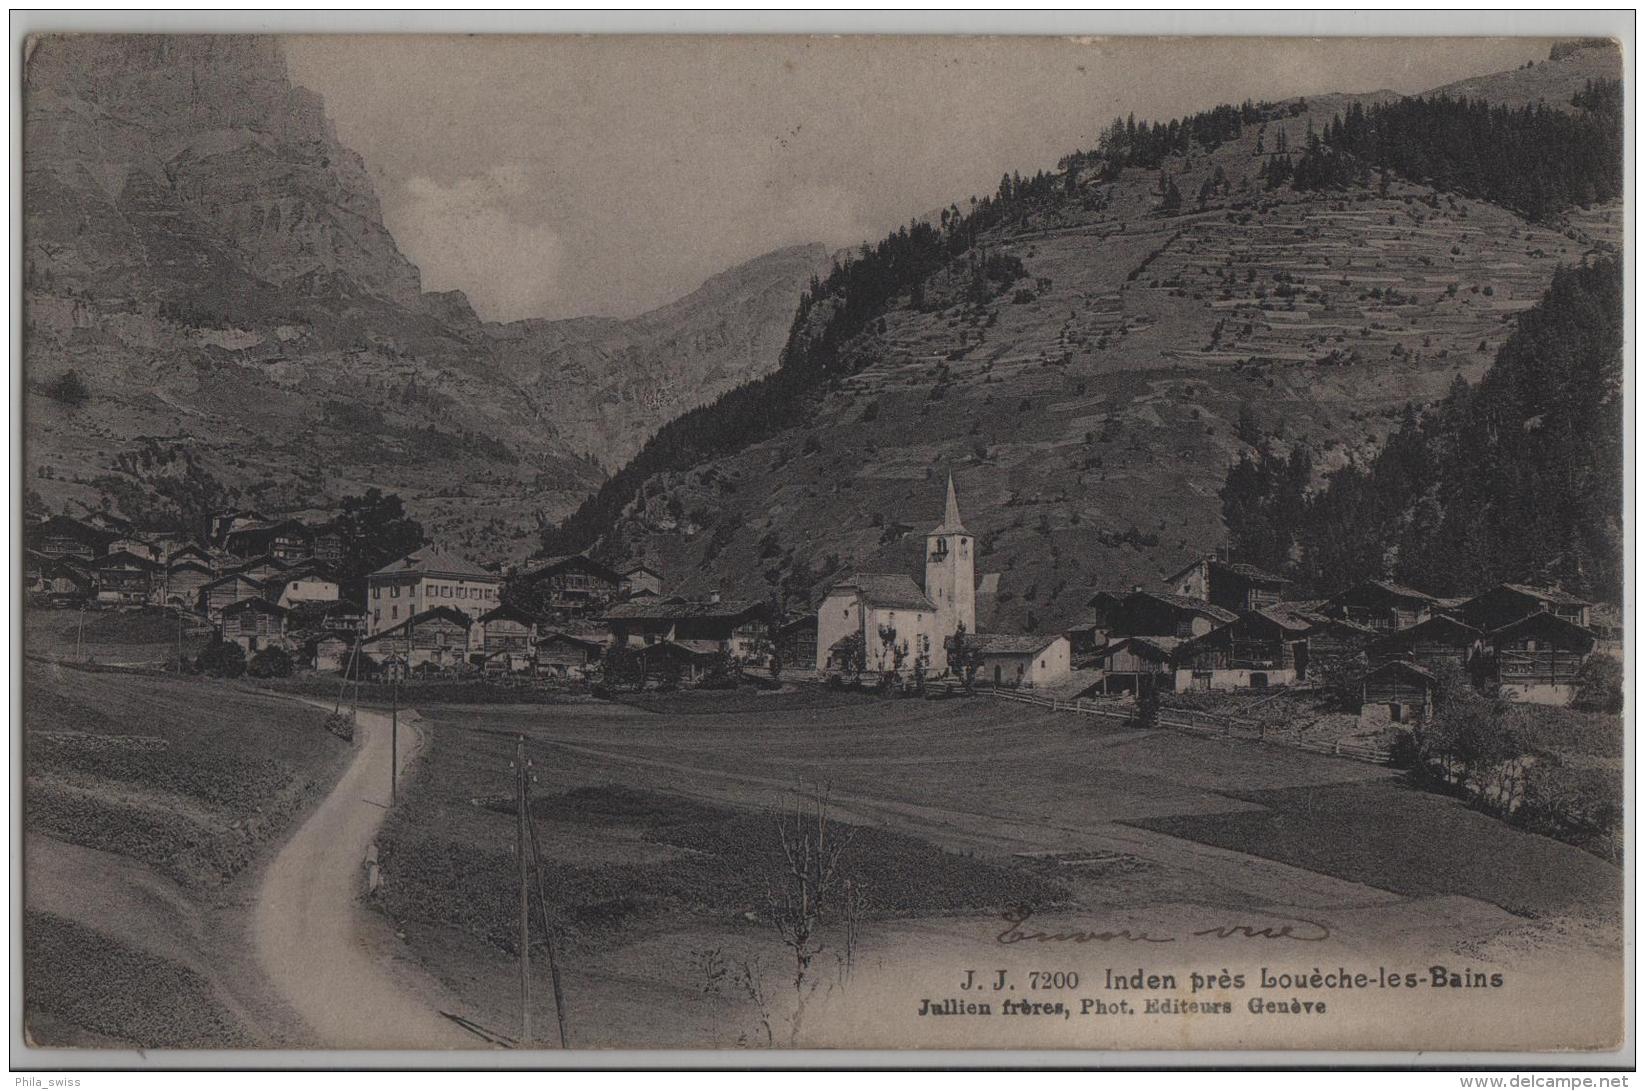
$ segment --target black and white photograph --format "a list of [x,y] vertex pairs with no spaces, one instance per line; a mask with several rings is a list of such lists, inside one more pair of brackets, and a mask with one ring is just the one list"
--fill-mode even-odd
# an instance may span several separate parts
[[816,1050],[1061,1051],[1279,1051],[1528,1054],[1579,1066],[1631,1046],[1631,436],[1631,36],[1494,36],[1465,37],[47,32],[19,39],[17,402],[14,789],[14,1037],[48,1068],[210,1051],[421,1051],[539,1058],[655,1050],[717,1051],[736,1067]]

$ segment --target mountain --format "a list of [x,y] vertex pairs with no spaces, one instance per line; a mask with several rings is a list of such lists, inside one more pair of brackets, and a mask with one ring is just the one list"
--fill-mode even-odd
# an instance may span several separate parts
[[[628,461],[661,424],[775,368],[797,300],[811,278],[826,271],[830,255],[820,243],[779,249],[716,275],[684,298],[632,319],[530,320],[486,327],[505,375],[528,397],[547,406],[557,404],[556,424],[566,440],[612,469]],[[579,393],[575,401],[561,401],[567,388]]]
[[29,484],[50,504],[115,502],[130,517],[192,516],[219,503],[251,504],[268,513],[322,506],[372,485],[403,494],[411,510],[440,541],[484,559],[521,555],[535,543],[537,526],[574,508],[603,478],[602,463],[639,443],[677,411],[774,366],[800,291],[824,260],[817,247],[779,251],[717,276],[687,298],[637,319],[482,324],[461,292],[424,293],[419,274],[383,225],[380,204],[360,156],[339,143],[319,96],[291,83],[277,38],[252,36],[81,35],[32,38],[26,59],[24,125],[24,300]]
[[[611,558],[644,557],[680,591],[778,592],[802,606],[844,568],[920,573],[924,532],[940,518],[944,477],[954,474],[967,527],[978,536],[978,573],[988,573],[979,623],[998,630],[1047,628],[1079,617],[1092,590],[1149,583],[1225,541],[1218,493],[1229,466],[1260,442],[1304,445],[1317,475],[1374,455],[1409,405],[1439,400],[1459,377],[1477,381],[1514,327],[1514,316],[1540,299],[1557,268],[1621,246],[1620,204],[1570,209],[1536,224],[1490,201],[1399,177],[1314,191],[1267,183],[1275,160],[1304,152],[1344,112],[1398,99],[1387,93],[1222,108],[1153,129],[1120,122],[1110,151],[1071,155],[1052,173],[1003,179],[998,193],[896,234],[834,271],[802,305],[779,372],[671,423],[544,543],[553,552],[592,544]],[[1481,83],[1504,106],[1530,92],[1567,114],[1589,80],[1620,76],[1616,50],[1587,47]]]

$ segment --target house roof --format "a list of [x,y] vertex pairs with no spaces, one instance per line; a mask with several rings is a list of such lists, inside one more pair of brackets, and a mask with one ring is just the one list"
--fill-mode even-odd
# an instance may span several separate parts
[[[1589,601],[1555,588],[1546,588],[1520,584],[1504,583],[1498,586],[1522,595],[1560,605],[1587,606],[1592,605]],[[1489,590],[1483,594],[1490,594]]]
[[222,612],[225,617],[231,614],[251,610],[283,616],[290,612],[285,608],[264,598],[254,596],[241,599],[225,607]]
[[521,572],[521,577],[527,579],[536,579],[549,575],[558,570],[575,565],[593,570],[602,577],[614,582],[618,579],[618,573],[609,567],[583,553],[543,557],[537,564]]
[[1277,586],[1282,586],[1292,582],[1287,579],[1246,563],[1224,561],[1213,557],[1206,557],[1191,562],[1164,578],[1169,582],[1203,563],[1209,564],[1212,569],[1227,573],[1253,583]]
[[719,642],[710,640],[688,639],[684,640],[663,641],[638,650],[643,654],[650,654],[661,650],[671,653],[681,653],[691,658],[706,658],[720,654],[723,649]]
[[1592,632],[1558,615],[1545,611],[1535,611],[1487,633],[1490,639],[1495,640],[1510,636],[1523,629],[1534,628],[1544,631],[1551,629],[1564,635],[1576,637],[1591,644],[1598,638]]
[[35,535],[68,535],[99,544],[112,540],[119,536],[115,532],[94,526],[81,520],[65,515],[54,515],[31,529]]
[[897,573],[858,573],[836,583],[829,593],[842,589],[856,589],[871,606],[897,609],[936,610],[935,606],[909,575]]
[[94,568],[102,569],[124,565],[152,571],[162,567],[159,563],[126,550],[119,550],[95,559],[91,563]]
[[364,643],[371,644],[421,622],[440,619],[448,620],[466,629],[473,623],[468,615],[452,607],[444,606],[437,606],[425,610],[371,636],[365,638]]
[[1111,642],[1097,652],[1093,659],[1103,659],[1126,646],[1133,646],[1153,652],[1163,659],[1168,659],[1181,646],[1189,642],[1188,638],[1156,636],[1125,636]]
[[224,574],[202,585],[202,589],[206,590],[235,581],[242,581],[259,588],[264,587],[264,582],[248,575],[238,569]]
[[503,603],[483,614],[477,619],[481,624],[494,620],[513,620],[528,625],[534,624],[537,620],[532,615],[510,604]]
[[625,576],[637,572],[644,572],[661,577],[661,572],[642,562],[634,561],[626,564],[617,570],[619,574]]
[[544,631],[535,641],[534,644],[541,645],[558,641],[563,641],[589,647],[599,647],[605,642],[597,636],[592,634],[580,633],[558,629]]
[[1431,685],[1434,681],[1434,676],[1430,670],[1404,660],[1389,660],[1367,672],[1366,677],[1368,678],[1387,673],[1404,673],[1418,676]]
[[630,599],[609,607],[604,615],[606,620],[643,620],[734,619],[759,608],[759,604],[749,600],[723,600],[717,603],[671,599],[657,601],[647,597],[642,600]]
[[463,558],[439,550],[431,546],[418,550],[386,565],[371,573],[370,576],[415,575],[439,575],[491,580],[501,583],[501,577]]
[[1109,590],[1099,590],[1092,594],[1086,601],[1086,606],[1095,606],[1104,601],[1115,603],[1123,601],[1130,592]]
[[1391,596],[1434,605],[1437,601],[1433,596],[1415,589],[1388,580],[1370,579],[1359,582],[1325,601],[1327,605],[1334,604],[1356,591],[1368,587],[1378,589]]
[[1480,638],[1482,634],[1480,630],[1447,614],[1436,614],[1415,625],[1389,633],[1372,642],[1372,648],[1401,646],[1421,636],[1445,633],[1463,638],[1470,643]]
[[1144,590],[1133,592],[1128,598],[1141,596],[1162,602],[1175,608],[1199,614],[1226,624],[1238,620],[1238,615],[1230,611],[1194,597],[1158,591]]
[[965,637],[965,643],[985,655],[994,654],[1015,654],[1032,655],[1060,639],[1066,639],[1062,634],[1028,634],[1024,635],[979,633]]
[[1296,611],[1283,609],[1283,603],[1260,608],[1253,613],[1277,625],[1288,632],[1305,633],[1314,628],[1319,623],[1327,620],[1316,615],[1310,616]]

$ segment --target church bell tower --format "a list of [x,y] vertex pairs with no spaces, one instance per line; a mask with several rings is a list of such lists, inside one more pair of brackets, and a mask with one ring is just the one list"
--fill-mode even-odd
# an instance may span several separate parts
[[974,556],[975,540],[962,524],[951,474],[948,481],[945,515],[941,524],[928,533],[925,575],[925,594],[937,606],[939,639],[934,642],[945,664],[947,655],[939,649],[963,622],[967,633],[976,633]]

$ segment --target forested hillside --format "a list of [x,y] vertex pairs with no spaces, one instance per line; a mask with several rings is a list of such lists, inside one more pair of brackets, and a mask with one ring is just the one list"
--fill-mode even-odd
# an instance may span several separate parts
[[[1094,148],[1068,155],[1052,170],[1004,177],[993,194],[959,203],[854,252],[804,294],[778,371],[671,423],[542,544],[549,553],[590,548],[609,560],[645,559],[683,594],[715,588],[806,603],[843,568],[917,572],[922,532],[940,517],[942,479],[953,473],[989,586],[985,623],[998,630],[1041,628],[1080,616],[1091,589],[1151,581],[1225,540],[1219,491],[1228,467],[1272,436],[1284,450],[1301,443],[1309,478],[1375,457],[1410,405],[1437,403],[1458,379],[1479,380],[1513,329],[1513,316],[1541,298],[1556,268],[1613,252],[1621,240],[1619,206],[1565,187],[1538,221],[1481,196],[1382,169],[1340,187],[1300,189],[1271,179],[1270,162],[1302,153],[1350,115],[1397,99],[1380,93],[1224,106],[1165,123],[1123,119],[1094,126]],[[1586,47],[1478,81],[1486,106],[1542,101],[1572,119],[1590,109],[1575,100],[1621,71],[1614,48]],[[1563,164],[1528,155],[1522,172],[1562,178]]]
[[1443,595],[1460,594],[1500,580],[1552,584],[1608,601],[1620,601],[1623,577],[1623,305],[1621,265],[1611,258],[1557,271],[1542,302],[1521,314],[1487,374],[1475,385],[1458,378],[1448,396],[1424,413],[1408,408],[1403,423],[1371,461],[1332,471],[1324,488],[1310,492],[1310,453],[1300,445],[1286,455],[1271,444],[1254,457],[1242,457],[1231,471],[1221,495],[1232,545],[1242,559],[1292,574],[1303,587],[1323,592],[1361,578],[1388,577]]

